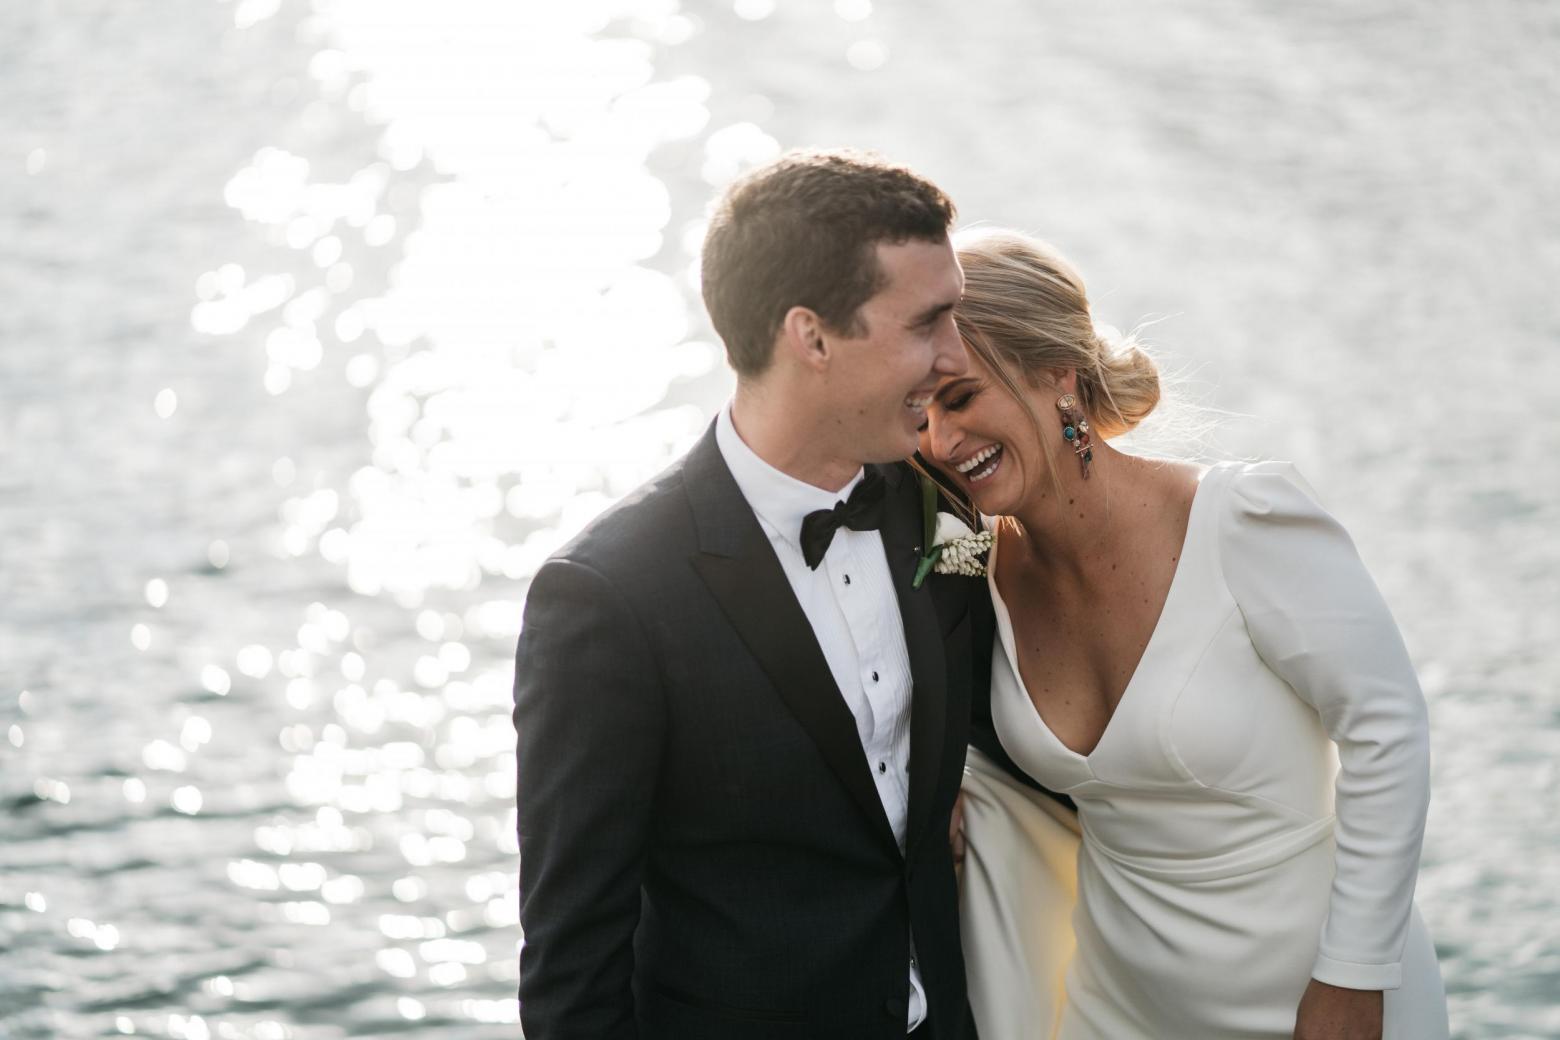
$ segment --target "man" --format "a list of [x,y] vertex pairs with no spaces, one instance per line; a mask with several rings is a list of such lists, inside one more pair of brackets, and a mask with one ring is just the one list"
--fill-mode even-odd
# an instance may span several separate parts
[[702,294],[739,380],[734,398],[690,454],[599,519],[538,572],[528,596],[516,675],[521,863],[521,1019],[528,1040],[756,1040],[797,1038],[961,1040],[967,1013],[949,825],[964,760],[972,686],[972,621],[990,633],[984,582],[939,574],[911,587],[923,546],[919,486],[908,465],[934,384],[967,365],[952,314],[963,280],[947,236],[954,208],[940,190],[908,170],[856,154],[793,153],[735,183],[717,205],[704,245]]

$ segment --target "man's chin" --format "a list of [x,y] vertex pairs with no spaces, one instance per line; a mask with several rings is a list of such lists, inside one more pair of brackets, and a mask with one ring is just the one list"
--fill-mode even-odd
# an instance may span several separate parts
[[862,431],[865,435],[858,437],[853,447],[857,454],[857,460],[863,464],[890,464],[908,459],[918,450],[920,438],[920,419],[906,409],[893,427],[886,425],[875,430]]
[[896,458],[903,459],[911,457],[919,450],[922,433],[922,428],[926,421],[926,412],[905,409],[905,418],[898,433],[896,448],[897,452]]
[[907,433],[903,433],[892,441],[885,439],[881,453],[882,457],[872,460],[884,464],[903,461],[913,456],[919,448],[919,430],[912,429]]

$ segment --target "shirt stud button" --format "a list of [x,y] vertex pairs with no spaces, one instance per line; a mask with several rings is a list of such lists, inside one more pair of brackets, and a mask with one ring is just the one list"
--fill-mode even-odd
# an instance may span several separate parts
[[851,585],[851,577],[846,573],[843,577],[843,581],[845,585]]
[[871,673],[871,678],[873,682],[879,682],[879,674],[876,670]]
[[882,774],[886,773],[887,769],[886,763],[880,761],[878,764],[878,769],[881,775]]

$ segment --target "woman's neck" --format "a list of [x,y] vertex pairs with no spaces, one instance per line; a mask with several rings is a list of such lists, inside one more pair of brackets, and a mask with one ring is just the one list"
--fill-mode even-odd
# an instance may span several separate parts
[[1096,441],[1090,475],[1086,480],[1072,459],[1057,460],[1057,481],[1044,480],[1031,499],[1021,504],[1005,526],[1021,545],[1020,555],[1031,565],[1083,579],[1094,573],[1111,558],[1124,528],[1154,518],[1140,515],[1143,509],[1122,510],[1122,504],[1141,501],[1144,461]]

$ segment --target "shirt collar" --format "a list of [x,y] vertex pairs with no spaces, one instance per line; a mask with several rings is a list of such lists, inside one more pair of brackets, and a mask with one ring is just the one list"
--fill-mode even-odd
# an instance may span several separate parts
[[860,470],[838,492],[830,492],[792,477],[767,463],[745,443],[736,429],[731,416],[731,405],[729,401],[720,411],[716,424],[717,445],[742,494],[757,515],[791,544],[799,545],[801,525],[806,515],[819,509],[829,509],[847,497],[864,475]]

